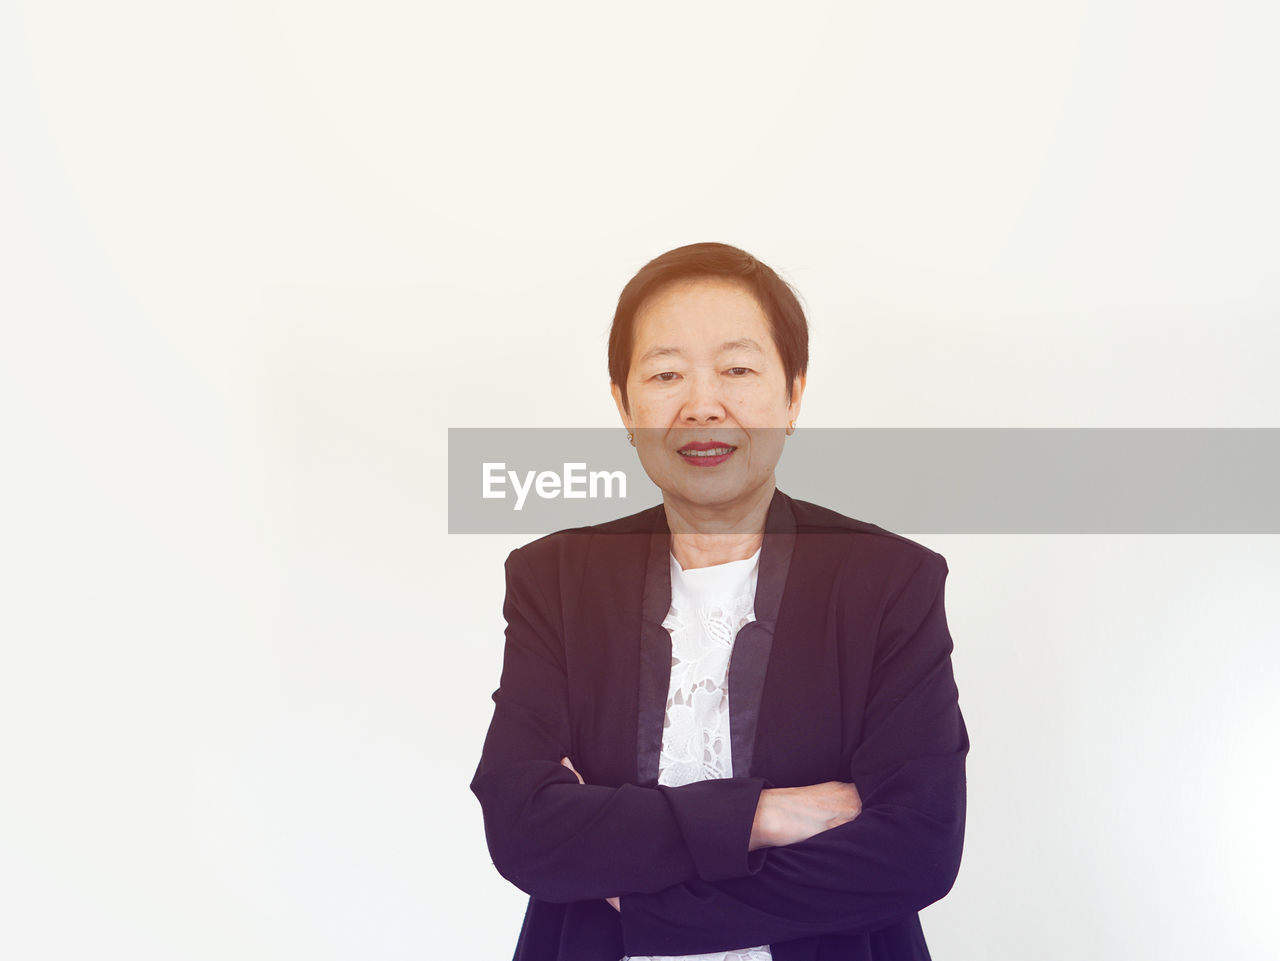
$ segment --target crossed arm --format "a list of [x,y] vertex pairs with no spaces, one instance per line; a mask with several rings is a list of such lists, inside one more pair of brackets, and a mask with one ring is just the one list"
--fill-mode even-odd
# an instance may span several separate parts
[[958,868],[964,813],[964,757],[968,744],[956,700],[942,598],[945,564],[930,554],[887,610],[880,630],[862,741],[852,759],[849,781],[773,790],[761,778],[737,777],[670,788],[586,785],[564,760],[569,752],[568,690],[558,626],[517,552],[508,563],[508,642],[492,727],[472,788],[482,803],[491,853],[500,873],[527,892],[548,902],[619,898],[625,948],[632,955],[691,954],[883,926],[940,898],[950,887]]
[[[833,781],[801,787],[765,789],[761,791],[753,821],[748,846],[749,852],[771,847],[780,847],[799,842],[853,820],[861,811],[861,800],[854,784]],[[559,762],[574,774],[580,784],[586,783],[567,756]],[[620,896],[613,896],[605,899],[615,910],[620,911]]]

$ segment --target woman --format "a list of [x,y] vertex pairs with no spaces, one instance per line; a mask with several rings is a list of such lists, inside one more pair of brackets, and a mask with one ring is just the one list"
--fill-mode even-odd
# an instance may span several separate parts
[[807,366],[807,324],[793,292],[770,268],[733,246],[700,243],[665,253],[641,269],[620,296],[609,339],[612,394],[645,470],[663,492],[663,505],[617,521],[550,535],[511,553],[507,563],[507,640],[495,711],[472,788],[482,804],[489,849],[498,871],[531,896],[515,958],[583,961],[702,956],[727,961],[826,959],[905,961],[929,958],[916,912],[949,891],[958,870],[963,834],[967,735],[957,703],[943,603],[944,560],[909,540],[782,494],[775,486],[774,469],[799,414]]

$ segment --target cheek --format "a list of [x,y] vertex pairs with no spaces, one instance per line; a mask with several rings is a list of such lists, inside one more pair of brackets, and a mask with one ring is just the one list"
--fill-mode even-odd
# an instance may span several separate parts
[[744,391],[726,404],[738,421],[747,427],[772,427],[786,424],[789,419],[789,407],[786,401],[785,393],[777,394],[769,387],[762,385],[756,388]]
[[751,441],[748,465],[753,472],[761,472],[771,470],[776,466],[783,452],[785,435],[783,428],[769,427],[750,431]]
[[652,427],[660,424],[661,416],[658,406],[650,402],[646,402],[638,405],[633,408],[637,425],[643,427]]
[[672,395],[666,397],[647,395],[642,391],[639,396],[632,399],[632,408],[633,416],[637,424],[641,426],[663,427],[668,425],[680,405],[679,400]]

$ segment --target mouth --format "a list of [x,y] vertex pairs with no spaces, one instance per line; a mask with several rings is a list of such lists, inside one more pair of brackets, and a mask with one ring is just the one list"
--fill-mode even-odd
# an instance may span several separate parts
[[736,450],[736,446],[713,441],[707,442],[691,442],[678,449],[678,453],[690,464],[699,467],[710,467],[725,462]]

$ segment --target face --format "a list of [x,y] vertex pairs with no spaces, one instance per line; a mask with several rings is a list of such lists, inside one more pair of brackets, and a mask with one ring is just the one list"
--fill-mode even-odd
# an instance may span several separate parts
[[798,417],[805,378],[796,377],[788,401],[786,376],[763,309],[746,288],[726,279],[707,278],[676,282],[645,301],[636,317],[631,367],[627,377],[628,410],[623,407],[617,384],[612,390],[624,423],[633,433],[642,464],[667,501],[698,512],[723,510],[728,515],[773,491],[775,467],[782,451],[786,427]]

